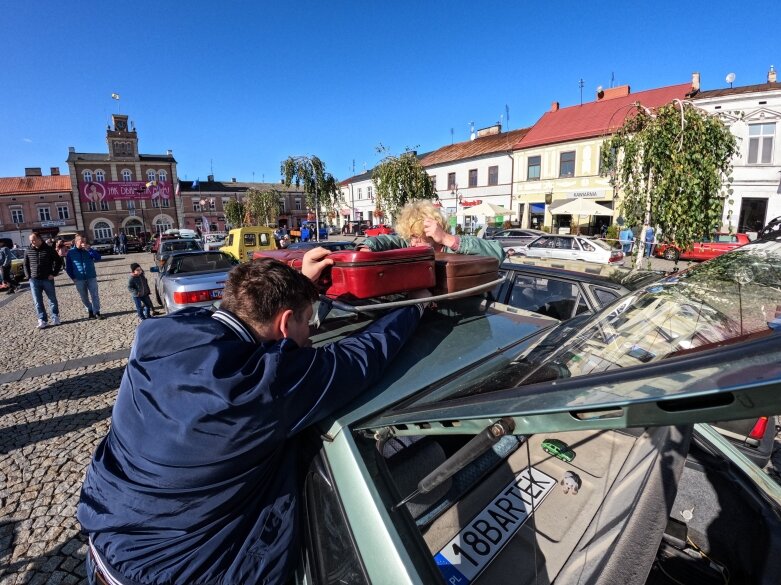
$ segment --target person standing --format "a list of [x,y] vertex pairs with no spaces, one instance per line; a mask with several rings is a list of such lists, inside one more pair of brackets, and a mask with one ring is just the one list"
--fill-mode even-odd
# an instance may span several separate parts
[[99,292],[96,271],[94,261],[90,252],[90,248],[86,237],[80,234],[74,238],[74,245],[68,252],[66,258],[66,273],[71,278],[84,306],[87,310],[89,319],[102,319],[100,308]]
[[42,329],[48,326],[48,318],[43,301],[43,293],[47,296],[52,317],[52,325],[60,325],[59,311],[54,279],[62,269],[62,258],[55,252],[53,248],[45,243],[37,232],[32,232],[29,237],[31,247],[26,250],[24,260],[24,272],[29,281],[34,303],[38,318],[37,329]]
[[138,263],[133,263],[130,265],[131,271],[131,275],[128,282],[128,289],[132,294],[139,320],[144,320],[153,316],[153,306],[150,295],[150,287],[142,269]]
[[625,254],[630,254],[632,250],[632,245],[634,238],[632,230],[629,226],[625,226],[619,233],[619,239],[622,249]]
[[120,246],[119,237],[118,235],[115,235],[113,239],[114,253],[115,254],[119,254],[120,250]]
[[123,230],[121,231],[119,235],[119,242],[120,254],[125,255],[127,254],[127,237]]
[[645,251],[645,255],[650,258],[652,254],[654,241],[655,237],[655,232],[653,227],[649,226],[646,231],[645,236],[645,240],[646,246]]
[[274,259],[259,259],[236,266],[228,275],[220,308],[187,308],[140,325],[122,380],[107,437],[102,440],[87,471],[76,514],[88,537],[87,578],[101,582],[136,583],[285,584],[300,557],[303,432],[344,406],[382,378],[384,371],[418,327],[424,306],[399,307],[350,337],[322,347],[311,347],[309,322],[318,293],[313,283],[331,261],[325,248],[315,248],[305,254],[301,273]]
[[6,289],[6,294],[13,294],[16,289],[16,284],[11,274],[11,268],[13,257],[7,243],[3,240],[0,240],[0,268],[2,276],[2,281],[7,290]]

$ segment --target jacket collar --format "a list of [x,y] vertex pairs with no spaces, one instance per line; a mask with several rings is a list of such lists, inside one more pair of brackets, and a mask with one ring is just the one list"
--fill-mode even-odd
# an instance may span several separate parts
[[212,318],[222,323],[237,334],[243,341],[251,343],[257,343],[255,338],[246,325],[234,314],[224,309],[219,309],[212,314]]

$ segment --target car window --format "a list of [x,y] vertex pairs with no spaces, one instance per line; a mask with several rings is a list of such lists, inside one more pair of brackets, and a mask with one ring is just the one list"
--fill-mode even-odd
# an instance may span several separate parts
[[609,304],[618,298],[619,298],[619,294],[615,291],[606,289],[599,287],[593,287],[592,290],[598,302],[601,307],[605,306]]
[[252,233],[246,233],[248,234],[244,234],[244,245],[253,247],[256,246],[256,235]]
[[227,242],[227,246],[229,247],[233,245],[233,241],[234,237],[232,233],[228,237]]
[[571,282],[549,277],[516,274],[507,304],[513,307],[519,308],[552,317],[561,320],[566,320],[577,314],[589,311],[589,308],[578,284]]
[[589,241],[582,239],[578,239],[578,242],[583,250],[590,252],[592,252],[596,251],[596,249]]
[[555,240],[555,249],[573,249],[574,240],[570,238],[561,237],[557,237]]
[[268,234],[264,233],[260,233],[262,234],[259,234],[260,240],[260,245],[264,246],[268,246],[269,244],[269,238]]
[[555,247],[555,241],[553,237],[547,237],[543,236],[529,244],[529,247],[536,248],[551,248]]

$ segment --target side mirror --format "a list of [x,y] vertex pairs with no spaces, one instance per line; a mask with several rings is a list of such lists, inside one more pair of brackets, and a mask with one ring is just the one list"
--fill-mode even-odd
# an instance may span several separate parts
[[159,268],[157,266],[153,266],[151,267],[150,268],[150,272],[157,273],[159,272]]

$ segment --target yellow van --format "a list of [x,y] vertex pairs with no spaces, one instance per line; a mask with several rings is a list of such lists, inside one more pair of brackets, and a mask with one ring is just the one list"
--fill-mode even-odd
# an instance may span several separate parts
[[223,246],[219,248],[220,251],[230,255],[241,262],[251,260],[253,252],[257,251],[278,249],[274,237],[274,229],[269,227],[250,226],[230,230]]

